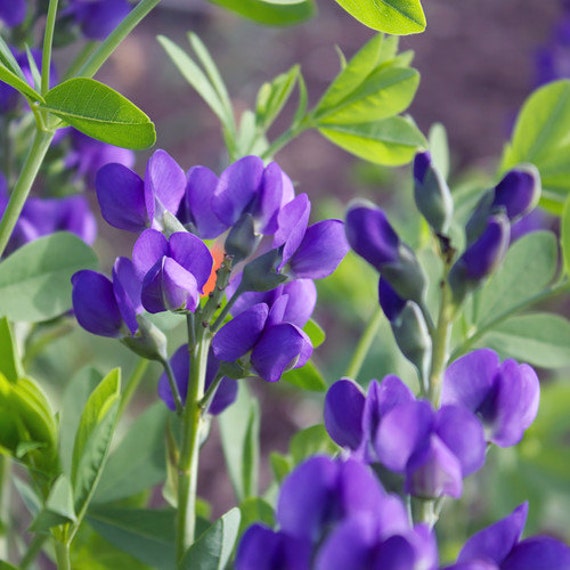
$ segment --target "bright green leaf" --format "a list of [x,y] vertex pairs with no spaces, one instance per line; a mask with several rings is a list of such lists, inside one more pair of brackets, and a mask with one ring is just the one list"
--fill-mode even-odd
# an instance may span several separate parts
[[282,380],[299,388],[309,391],[324,392],[327,388],[327,384],[322,375],[311,359],[303,367],[290,370],[282,375]]
[[237,540],[241,516],[240,510],[236,507],[226,513],[198,538],[194,544],[189,548],[184,557],[181,566],[182,570],[223,570],[226,568]]
[[69,481],[64,475],[60,475],[53,484],[51,488],[45,505],[33,522],[29,529],[35,532],[46,532],[52,527],[62,524],[76,522],[76,517],[73,502],[73,495],[71,486]]
[[10,48],[2,36],[0,36],[0,63],[2,64],[21,79],[25,81],[25,76],[12,52]]
[[292,438],[290,445],[290,452],[295,465],[297,465],[310,456],[317,454],[321,454],[334,455],[339,451],[339,447],[332,441],[323,424],[318,424],[297,432]]
[[242,16],[250,19],[260,24],[282,26],[298,24],[308,19],[314,15],[315,11],[313,0],[208,0],[213,4],[220,6],[233,11]]
[[115,427],[120,394],[120,369],[114,369],[106,376],[90,395],[84,407],[75,439],[72,460],[72,481],[74,492],[76,512],[80,515],[92,497],[103,470],[110,446]]
[[6,83],[33,101],[38,101],[42,102],[44,101],[43,97],[26,82],[17,75],[8,69],[4,64],[0,63],[0,81]]
[[493,348],[503,355],[517,359],[544,368],[558,368],[570,366],[570,321],[560,316],[547,313],[536,313],[512,317],[494,328],[482,338],[481,345]]
[[405,35],[423,32],[426,27],[426,21],[420,0],[336,0],[346,11],[363,24],[375,30],[396,35]]
[[570,190],[570,143],[567,126],[570,122],[570,80],[561,80],[552,82],[533,92],[523,105],[517,120],[511,141],[504,149],[501,168],[502,173],[521,163],[529,162],[534,164],[540,172],[542,188],[541,204],[559,215]]
[[561,221],[561,231],[560,240],[564,266],[566,274],[570,277],[570,195],[569,195],[564,205]]
[[347,151],[359,157],[374,163],[392,166],[406,164],[413,158],[418,148],[426,145],[425,139],[415,124],[409,119],[397,116],[374,123],[363,123],[355,125],[329,125],[318,129],[321,134],[332,142]]
[[19,570],[18,568],[12,565],[5,561],[0,561],[0,570]]
[[447,133],[444,126],[440,123],[434,123],[431,127],[428,136],[429,144],[429,148],[433,163],[443,177],[446,181],[449,175],[450,165],[449,145],[448,142]]
[[70,233],[63,232],[53,234],[26,244],[0,263],[0,315],[6,315],[10,320],[18,321],[39,322],[58,316],[71,308],[71,276],[80,269],[95,268],[97,264],[97,259],[92,249],[76,236]]
[[152,146],[157,141],[154,125],[148,116],[129,100],[108,86],[90,78],[79,77],[67,80],[48,91],[45,96],[45,103],[42,107],[62,119],[68,124],[87,135],[98,140],[121,147],[135,149],[144,149]]
[[313,348],[317,348],[325,341],[326,337],[325,331],[322,328],[314,319],[310,319],[303,328],[304,332],[308,335],[311,341]]
[[273,473],[276,481],[280,484],[285,477],[290,473],[294,466],[292,460],[289,456],[283,455],[273,451],[270,455],[270,462]]
[[0,371],[10,382],[14,382],[20,377],[24,375],[24,373],[12,329],[8,320],[5,316],[0,319]]
[[269,83],[264,83],[257,94],[256,111],[256,124],[264,130],[268,129],[279,114],[292,93],[299,75],[299,66],[295,65],[288,71],[276,77]]
[[251,497],[242,502],[239,507],[241,514],[240,531],[240,535],[251,525],[255,523],[263,523],[270,527],[275,526],[275,514],[271,505],[263,499],[259,497]]

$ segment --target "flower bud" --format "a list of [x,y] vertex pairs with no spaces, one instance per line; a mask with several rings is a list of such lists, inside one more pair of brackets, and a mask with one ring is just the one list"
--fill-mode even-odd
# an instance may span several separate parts
[[224,249],[228,255],[232,256],[234,265],[244,260],[252,254],[259,241],[260,236],[256,235],[254,229],[254,220],[252,215],[246,213],[232,226],[225,241]]
[[541,185],[539,172],[534,165],[529,164],[525,164],[509,171],[497,185],[495,188],[495,194],[493,204],[493,209],[503,208],[506,215],[511,223],[528,213],[535,207],[540,197],[541,191]]
[[167,340],[165,334],[157,327],[142,315],[140,313],[136,318],[139,328],[138,333],[134,336],[124,336],[121,340],[128,348],[140,356],[149,360],[166,361],[168,357],[167,350]]
[[416,155],[414,162],[414,196],[417,207],[435,233],[447,233],[453,213],[453,202],[450,190],[445,180],[439,171],[432,165],[430,152],[421,152]]

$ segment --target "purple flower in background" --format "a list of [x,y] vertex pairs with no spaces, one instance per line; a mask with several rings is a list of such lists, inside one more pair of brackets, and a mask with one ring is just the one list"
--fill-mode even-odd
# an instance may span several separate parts
[[484,348],[472,352],[458,359],[449,366],[445,374],[442,392],[442,404],[452,404],[464,406],[479,417],[485,429],[487,440],[501,447],[513,446],[520,441],[524,432],[534,420],[538,411],[540,387],[538,379],[533,369],[527,364],[519,364],[510,358],[501,363],[498,356],[494,351]]
[[550,537],[544,536],[536,536],[520,540],[526,520],[528,511],[528,504],[524,503],[519,506],[507,517],[485,528],[474,535],[468,540],[460,552],[456,563],[444,569],[447,570],[570,570],[570,548],[564,544]]
[[70,0],[70,5],[67,9],[63,10],[61,15],[67,17],[71,16],[75,19],[85,37],[94,40],[102,40],[106,38],[129,13],[133,6],[126,0]]
[[233,362],[249,353],[251,366],[260,377],[269,382],[277,382],[288,369],[302,367],[312,355],[312,347],[309,337],[298,325],[284,320],[288,312],[294,318],[298,313],[294,307],[289,311],[290,296],[285,293],[275,300],[271,307],[264,303],[258,303],[240,313],[222,327],[215,336],[212,343],[214,353],[217,358],[224,361]]
[[[170,361],[181,399],[183,404],[185,403],[187,394],[190,363],[190,357],[187,345],[182,345],[173,355]],[[208,408],[210,414],[217,415],[221,413],[234,402],[237,396],[238,385],[236,381],[227,377],[223,377]],[[173,412],[175,409],[175,403],[166,374],[164,373],[160,378],[158,384],[158,395]],[[218,374],[220,363],[210,350],[208,357],[205,384],[206,391],[216,378]]]
[[510,242],[512,244],[523,236],[536,231],[545,230],[552,230],[556,223],[556,218],[543,210],[538,208],[524,216],[511,225]]
[[9,27],[14,27],[22,24],[25,18],[27,9],[26,0],[0,0],[0,21],[2,21]]
[[118,147],[98,141],[72,128],[69,128],[69,136],[71,144],[71,149],[65,157],[65,167],[76,171],[76,176],[85,180],[88,187],[94,189],[95,185],[96,175],[99,169],[109,163],[118,163],[130,169],[134,166],[135,160],[134,151]]
[[82,270],[74,274],[72,278],[72,299],[75,316],[82,327],[93,334],[110,337],[120,337],[124,335],[135,335],[139,327],[136,316],[142,312],[141,297],[141,283],[137,276],[132,262],[128,258],[120,257],[114,263],[112,281],[100,273],[89,270]]
[[141,300],[144,307],[150,314],[165,311],[194,311],[198,306],[200,296],[212,270],[213,258],[207,246],[195,235],[185,232],[175,232],[168,239],[157,230],[147,229],[140,235],[133,248],[133,262],[142,284]]
[[536,64],[535,69],[535,87],[560,79],[565,79],[570,77],[570,13],[567,6],[565,6],[565,12],[556,25],[548,42],[537,50],[535,60]]
[[112,226],[129,231],[138,232],[150,227],[162,229],[162,216],[166,210],[174,215],[178,209],[186,188],[186,177],[182,169],[168,153],[159,149],[153,153],[147,164],[144,181],[134,172],[122,164],[113,163],[103,166],[98,172],[96,178],[96,190],[103,218]]

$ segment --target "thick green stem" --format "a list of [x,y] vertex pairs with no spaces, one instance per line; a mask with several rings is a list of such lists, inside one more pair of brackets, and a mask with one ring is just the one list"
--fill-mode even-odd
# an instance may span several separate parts
[[203,415],[200,403],[204,396],[204,389],[208,354],[210,343],[210,335],[206,327],[197,331],[195,347],[191,347],[188,391],[183,416],[183,429],[178,468],[178,502],[177,525],[177,562],[180,567],[185,554],[195,539],[197,482],[198,474],[200,439]]
[[49,89],[49,85],[51,61],[52,48],[58,5],[58,0],[50,0],[47,14],[42,53],[41,87],[41,94],[45,95]]
[[5,211],[0,221],[0,258],[4,252],[30,191],[39,170],[55,133],[37,130],[31,147],[26,158],[17,182],[11,195]]
[[345,376],[355,379],[358,375],[375,338],[382,320],[383,312],[376,310],[373,314],[366,328],[359,341],[345,374]]
[[70,550],[69,541],[61,541],[57,540],[54,540],[55,546],[55,550],[57,566],[58,570],[71,570]]

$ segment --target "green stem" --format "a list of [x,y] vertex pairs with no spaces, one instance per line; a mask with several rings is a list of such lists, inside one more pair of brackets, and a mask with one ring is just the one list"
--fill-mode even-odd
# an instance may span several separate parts
[[39,534],[35,534],[24,556],[21,561],[19,566],[20,570],[27,570],[39,554],[50,535],[46,533],[42,534],[38,533]]
[[356,379],[368,354],[377,333],[382,320],[383,313],[380,311],[374,311],[373,315],[368,323],[366,328],[360,339],[347,369],[344,375],[350,378]]
[[0,455],[0,560],[8,560],[9,529],[11,525],[9,520],[10,506],[10,477],[12,468],[11,457],[4,455]]
[[231,297],[223,308],[222,310],[211,327],[211,331],[212,333],[216,332],[218,328],[222,325],[226,316],[243,291],[242,292],[238,286],[238,288]]
[[160,0],[141,0],[129,14],[115,29],[98,47],[88,58],[78,71],[76,76],[89,77],[93,77],[101,67],[108,59],[121,43],[132,31],[160,2]]
[[57,566],[58,570],[71,570],[70,550],[69,541],[61,541],[57,540],[54,540],[55,544],[55,550]]
[[537,303],[545,301],[555,297],[564,292],[570,292],[570,281],[566,279],[514,305],[501,313],[471,334],[465,341],[452,352],[450,360],[453,361],[461,356],[488,332],[499,325],[508,318],[517,313]]
[[160,362],[163,365],[174,401],[177,415],[181,416],[183,412],[183,406],[177,383],[175,377],[173,370],[168,360],[164,360]]
[[118,410],[118,417],[120,418],[131,400],[147,370],[150,362],[148,359],[141,358],[132,373],[121,396],[121,398]]
[[224,376],[220,374],[215,377],[214,381],[212,381],[210,385],[206,391],[203,397],[198,403],[199,406],[203,413],[205,413],[214,397],[218,387],[220,384]]
[[295,138],[305,131],[312,127],[312,116],[307,116],[297,124],[291,126],[278,137],[265,151],[261,153],[260,158],[266,160],[271,158],[280,150]]
[[5,211],[0,222],[0,257],[2,256],[25,203],[38,172],[51,143],[54,133],[37,130],[31,147],[27,155],[19,177],[12,193]]
[[41,94],[45,95],[49,89],[50,70],[53,41],[58,5],[58,0],[50,0],[48,10],[45,28],[42,55],[41,86]]
[[177,562],[180,568],[186,551],[194,543],[195,533],[196,515],[195,517],[200,440],[200,436],[202,424],[202,412],[200,403],[203,398],[208,354],[211,337],[207,328],[203,327],[196,332],[197,342],[191,349],[190,366],[187,397],[183,417],[183,432],[178,467],[178,505],[176,543]]

